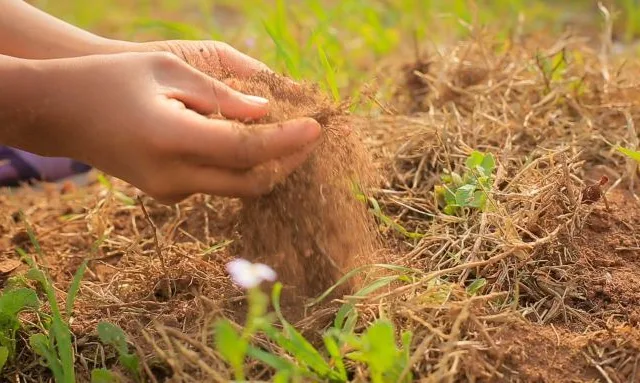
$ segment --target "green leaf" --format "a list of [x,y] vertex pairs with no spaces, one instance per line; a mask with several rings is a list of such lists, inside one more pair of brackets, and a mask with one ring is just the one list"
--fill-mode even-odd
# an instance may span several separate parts
[[474,199],[474,193],[476,189],[476,186],[472,184],[468,184],[462,186],[456,190],[455,196],[456,204],[460,206],[470,206]]
[[490,177],[494,171],[496,166],[495,160],[493,154],[489,153],[484,156],[484,157],[480,166],[483,171],[483,174],[488,177]]
[[100,341],[104,344],[114,347],[118,353],[118,360],[123,366],[139,380],[139,359],[137,355],[129,353],[126,334],[124,332],[119,326],[108,322],[100,322],[97,327],[98,334]]
[[106,177],[104,173],[100,172],[97,175],[97,179],[100,184],[105,188],[109,190],[110,190],[113,188],[112,184],[108,178]]
[[350,333],[354,331],[357,321],[358,317],[358,313],[356,309],[353,309],[347,317],[343,329],[343,331]]
[[411,355],[411,351],[410,349],[413,336],[413,333],[410,331],[404,331],[401,336],[404,354],[406,361],[408,362]]
[[483,154],[477,151],[473,151],[469,157],[467,158],[465,163],[466,167],[470,169],[474,169],[482,164],[485,157]]
[[338,102],[340,101],[340,94],[338,89],[337,82],[335,75],[334,70],[331,65],[322,46],[318,45],[318,54],[324,69],[327,83],[333,96],[335,101]]
[[15,316],[20,312],[28,308],[37,309],[39,306],[39,300],[34,290],[26,288],[17,288],[4,292],[0,297],[0,312],[9,316]]
[[[399,279],[399,276],[388,276],[380,278],[371,283],[360,290],[354,294],[354,296],[363,297]],[[355,305],[353,302],[347,302],[341,306],[339,310],[336,315],[334,322],[334,326],[337,328],[343,328],[344,321],[348,314],[354,309]]]
[[483,191],[475,191],[473,195],[473,199],[471,203],[469,205],[470,207],[474,207],[479,209],[483,209],[486,205],[487,197],[486,193]]
[[339,379],[342,381],[347,381],[348,379],[346,370],[342,356],[338,345],[336,341],[333,337],[329,336],[324,336],[323,339],[326,349],[334,364],[338,371]]
[[31,225],[25,221],[27,233],[31,243],[39,256],[42,257],[43,255],[42,249],[33,229]]
[[401,273],[408,274],[424,274],[423,272],[417,269],[409,268],[401,266],[386,264],[371,264],[367,265],[364,265],[351,270],[343,276],[333,285],[323,293],[323,294],[306,305],[306,307],[310,307],[317,304],[323,300],[328,296],[338,287],[354,276],[366,269],[371,268],[380,268]]
[[368,356],[363,352],[361,351],[355,351],[351,352],[346,354],[346,355],[349,359],[353,361],[366,363],[369,362]]
[[233,240],[225,240],[220,242],[213,245],[204,251],[201,255],[202,256],[219,251],[225,248],[233,242]]
[[287,370],[279,370],[273,377],[273,382],[276,383],[288,383],[290,379],[291,375],[291,372]]
[[118,359],[123,366],[129,371],[133,374],[137,376],[139,369],[139,359],[136,354],[125,353],[124,354],[120,354]]
[[459,187],[463,185],[465,183],[461,176],[457,173],[456,172],[452,172],[451,175],[451,180],[453,184],[454,187]]
[[636,151],[627,148],[619,147],[616,149],[623,154],[634,160],[638,162],[640,162],[640,151]]
[[247,355],[273,368],[278,371],[290,371],[297,370],[297,368],[294,364],[287,360],[258,348],[253,346],[249,346],[247,350]]
[[453,206],[457,205],[456,198],[456,194],[449,188],[445,186],[444,196],[445,204],[448,206]]
[[7,347],[1,346],[0,347],[0,372],[2,371],[8,359],[9,354],[9,350]]
[[123,330],[119,327],[111,323],[107,322],[100,322],[97,327],[98,334],[100,341],[104,344],[110,345],[116,348],[119,353],[124,354],[128,353],[128,347],[126,339],[126,335]]
[[282,283],[276,283],[273,289],[272,296],[272,303],[279,319],[283,327],[283,334],[288,342],[279,342],[279,345],[295,356],[297,360],[308,366],[322,376],[330,376],[335,374],[319,352],[292,326],[287,322],[282,314],[279,301],[282,287]]
[[25,275],[25,277],[31,280],[41,283],[42,285],[46,285],[47,284],[47,280],[45,275],[41,270],[33,268],[28,271]]
[[106,369],[101,368],[92,370],[91,375],[91,383],[115,383],[120,381],[115,374],[110,371]]
[[482,278],[481,278],[474,280],[467,288],[467,293],[471,295],[475,295],[482,287],[486,285],[486,279]]
[[56,355],[49,345],[49,338],[43,334],[35,334],[29,337],[29,343],[34,352],[45,359],[47,366],[53,374],[56,382],[61,383],[73,383],[73,380],[69,381],[64,375],[62,366]]
[[65,382],[75,382],[75,364],[74,350],[71,338],[71,332],[67,325],[63,321],[59,314],[57,314],[52,316],[52,322],[50,332],[50,334],[55,340],[58,355],[65,378]]
[[365,347],[365,351],[367,362],[372,370],[377,370],[383,373],[392,368],[397,354],[397,349],[395,344],[394,329],[392,324],[385,320],[379,320],[369,327],[363,337],[366,343]]
[[230,365],[238,372],[243,366],[248,344],[246,340],[242,338],[228,320],[220,320],[215,325],[215,338],[216,348]]
[[66,304],[66,309],[67,317],[70,318],[72,314],[74,305],[75,299],[79,291],[81,281],[83,277],[87,267],[87,262],[85,259],[82,263],[76,272],[73,279],[68,292]]

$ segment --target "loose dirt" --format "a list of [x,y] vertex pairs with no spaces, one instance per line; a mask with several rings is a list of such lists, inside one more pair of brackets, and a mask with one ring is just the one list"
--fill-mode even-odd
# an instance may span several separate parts
[[[260,122],[279,122],[298,117],[313,117],[323,126],[322,142],[303,166],[284,180],[278,180],[272,192],[260,198],[244,199],[239,230],[242,240],[241,255],[247,259],[272,265],[287,289],[287,297],[317,297],[333,285],[348,271],[360,265],[372,262],[377,243],[373,219],[367,210],[367,201],[359,199],[356,192],[365,197],[374,180],[371,163],[358,131],[340,106],[335,106],[315,87],[304,84],[293,84],[291,80],[268,74],[261,74],[247,80],[227,79],[227,83],[238,90],[271,99],[270,115]],[[352,279],[336,290],[336,294],[353,293]]]

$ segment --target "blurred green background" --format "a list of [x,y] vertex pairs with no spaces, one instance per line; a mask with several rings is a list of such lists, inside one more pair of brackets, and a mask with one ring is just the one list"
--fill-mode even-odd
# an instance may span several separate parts
[[[134,2],[122,0],[30,0],[33,4],[64,20],[108,37],[140,41],[158,39],[214,39],[228,42],[240,50],[295,78],[318,82],[337,97],[357,97],[362,83],[367,81],[376,68],[390,59],[407,57],[407,49],[413,49],[417,40],[421,45],[442,43],[465,36],[473,25],[483,25],[501,38],[507,39],[515,33],[543,30],[558,34],[568,27],[593,36],[601,34],[603,19],[596,0],[553,1],[499,0],[385,0],[370,1],[362,0],[327,1],[315,0],[282,1],[234,0],[145,0]],[[603,2],[614,16],[614,38],[622,44],[631,44],[640,34],[640,0],[610,0]]]

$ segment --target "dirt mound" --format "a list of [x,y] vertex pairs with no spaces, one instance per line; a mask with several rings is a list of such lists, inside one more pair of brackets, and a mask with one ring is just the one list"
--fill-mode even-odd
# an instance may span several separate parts
[[494,336],[494,342],[501,350],[504,356],[502,373],[499,381],[525,382],[577,382],[598,381],[619,382],[634,382],[639,378],[640,368],[638,356],[640,352],[640,332],[632,327],[624,326],[604,331],[576,334],[560,327],[540,326],[516,322],[500,328]]
[[574,275],[579,283],[584,289],[584,300],[577,300],[572,303],[591,314],[590,318],[591,322],[597,317],[604,324],[614,316],[635,326],[640,325],[640,261],[639,254],[640,234],[640,208],[636,200],[626,191],[616,190],[607,196],[611,209],[597,208],[585,223],[583,233],[576,239],[575,248],[579,254]]
[[[370,160],[358,132],[342,108],[335,106],[313,86],[292,84],[290,80],[267,74],[261,74],[249,80],[226,80],[231,86],[246,93],[261,96],[272,100],[270,115],[262,121],[270,122],[299,117],[313,117],[323,126],[322,142],[303,166],[273,188],[273,192],[259,198],[244,200],[239,230],[243,240],[241,254],[244,258],[269,264],[275,268],[286,287],[292,287],[289,296],[313,297],[320,294],[337,282],[344,273],[357,265],[370,262],[376,249],[376,236],[371,215],[367,211],[365,195],[373,180]],[[344,289],[337,289],[336,293],[352,292],[347,283]]]

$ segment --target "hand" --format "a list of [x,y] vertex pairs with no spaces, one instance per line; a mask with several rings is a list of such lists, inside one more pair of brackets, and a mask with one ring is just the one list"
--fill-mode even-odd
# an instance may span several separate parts
[[[279,178],[290,173],[302,163],[320,138],[320,125],[312,119],[299,119],[282,123],[248,128],[237,122],[203,117],[218,111],[226,117],[260,117],[268,111],[267,105],[255,98],[238,93],[220,82],[192,68],[170,53],[124,53],[37,62],[34,96],[25,109],[37,111],[37,117],[8,144],[43,155],[66,156],[83,161],[132,184],[164,203],[175,203],[195,193],[240,197],[262,195],[273,187],[274,176]],[[228,59],[217,58],[222,66]],[[261,167],[266,167],[266,171],[257,171]]]
[[246,78],[260,71],[272,72],[272,70],[265,64],[237,50],[226,43],[215,41],[167,40],[169,41],[159,41],[124,45],[122,50],[136,51],[141,52],[155,52],[162,51],[172,53],[196,69],[213,77],[219,78],[223,75],[233,74],[235,77]]

